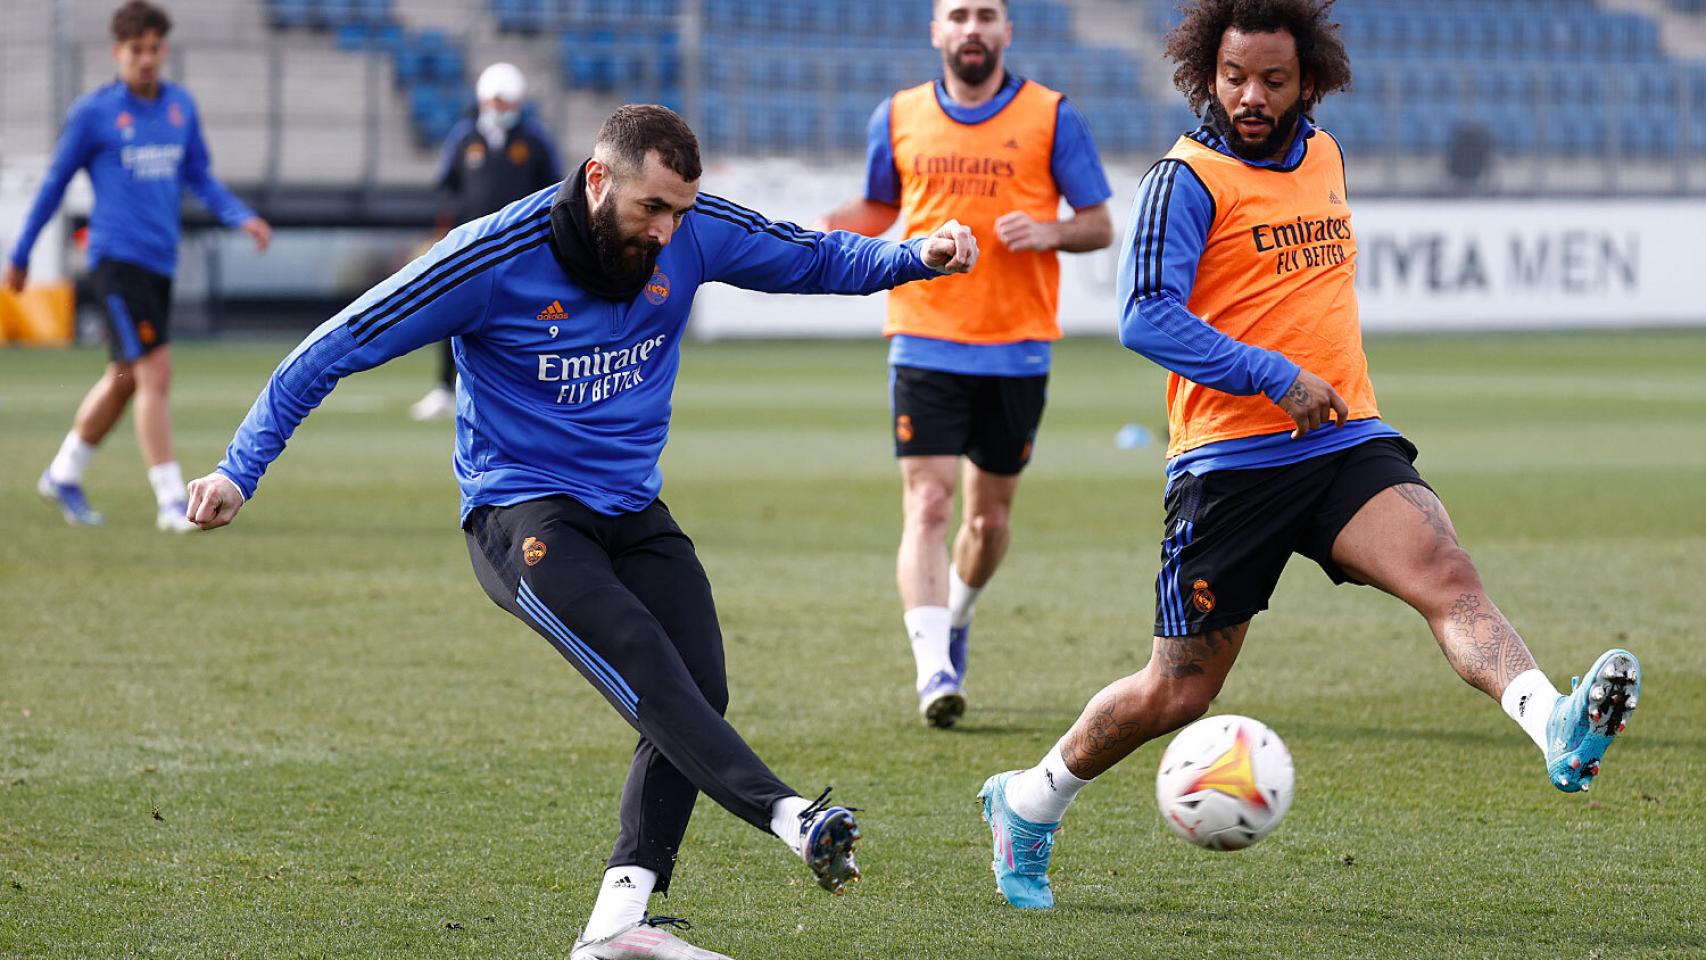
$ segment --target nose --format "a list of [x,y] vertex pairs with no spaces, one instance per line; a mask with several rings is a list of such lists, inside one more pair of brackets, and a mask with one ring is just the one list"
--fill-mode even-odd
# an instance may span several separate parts
[[662,246],[667,245],[672,236],[674,228],[674,220],[673,215],[665,215],[658,218],[654,218],[648,226],[647,237]]
[[1255,110],[1266,114],[1266,92],[1261,83],[1253,79],[1245,83],[1240,91],[1239,100],[1239,108]]

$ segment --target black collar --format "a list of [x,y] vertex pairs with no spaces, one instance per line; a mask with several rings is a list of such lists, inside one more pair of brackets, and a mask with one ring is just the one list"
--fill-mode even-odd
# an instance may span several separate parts
[[565,179],[560,186],[551,208],[551,249],[557,261],[573,282],[587,292],[601,299],[616,302],[632,301],[644,288],[649,278],[643,278],[637,283],[622,287],[606,276],[598,258],[596,245],[590,225],[586,183],[587,164],[583,162],[575,174]]

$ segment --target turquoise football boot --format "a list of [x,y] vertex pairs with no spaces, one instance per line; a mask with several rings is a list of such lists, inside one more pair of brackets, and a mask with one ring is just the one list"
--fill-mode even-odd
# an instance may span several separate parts
[[1011,905],[1023,909],[1051,909],[1054,905],[1054,899],[1047,873],[1055,835],[1060,827],[1059,823],[1033,823],[1016,815],[1007,804],[1004,793],[1007,781],[1019,771],[1008,771],[988,778],[978,796],[982,803],[982,817],[990,825],[993,841],[992,868],[999,892]]
[[1546,757],[1549,777],[1555,787],[1564,792],[1587,791],[1599,772],[1601,761],[1613,738],[1623,731],[1638,703],[1641,681],[1639,661],[1630,651],[1614,648],[1600,655],[1584,678],[1572,678],[1572,692],[1558,699],[1548,720]]

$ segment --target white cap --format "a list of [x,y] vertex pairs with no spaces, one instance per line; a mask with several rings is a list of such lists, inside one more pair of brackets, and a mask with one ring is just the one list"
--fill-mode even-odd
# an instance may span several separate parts
[[526,80],[521,71],[514,65],[506,62],[499,62],[486,67],[477,80],[476,91],[477,99],[481,101],[500,99],[514,103],[519,103],[524,99],[526,92]]

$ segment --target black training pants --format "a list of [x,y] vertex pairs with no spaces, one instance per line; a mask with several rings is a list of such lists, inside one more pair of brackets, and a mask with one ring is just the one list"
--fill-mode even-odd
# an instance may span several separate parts
[[621,797],[621,830],[608,866],[640,866],[657,872],[659,893],[667,890],[674,859],[700,790],[737,817],[768,833],[773,803],[796,793],[778,779],[723,717],[728,698],[722,640],[708,580],[690,542],[660,500],[635,513],[605,517],[566,495],[501,507],[480,507],[471,512],[464,527],[478,580],[495,602],[547,638],[641,735]]

